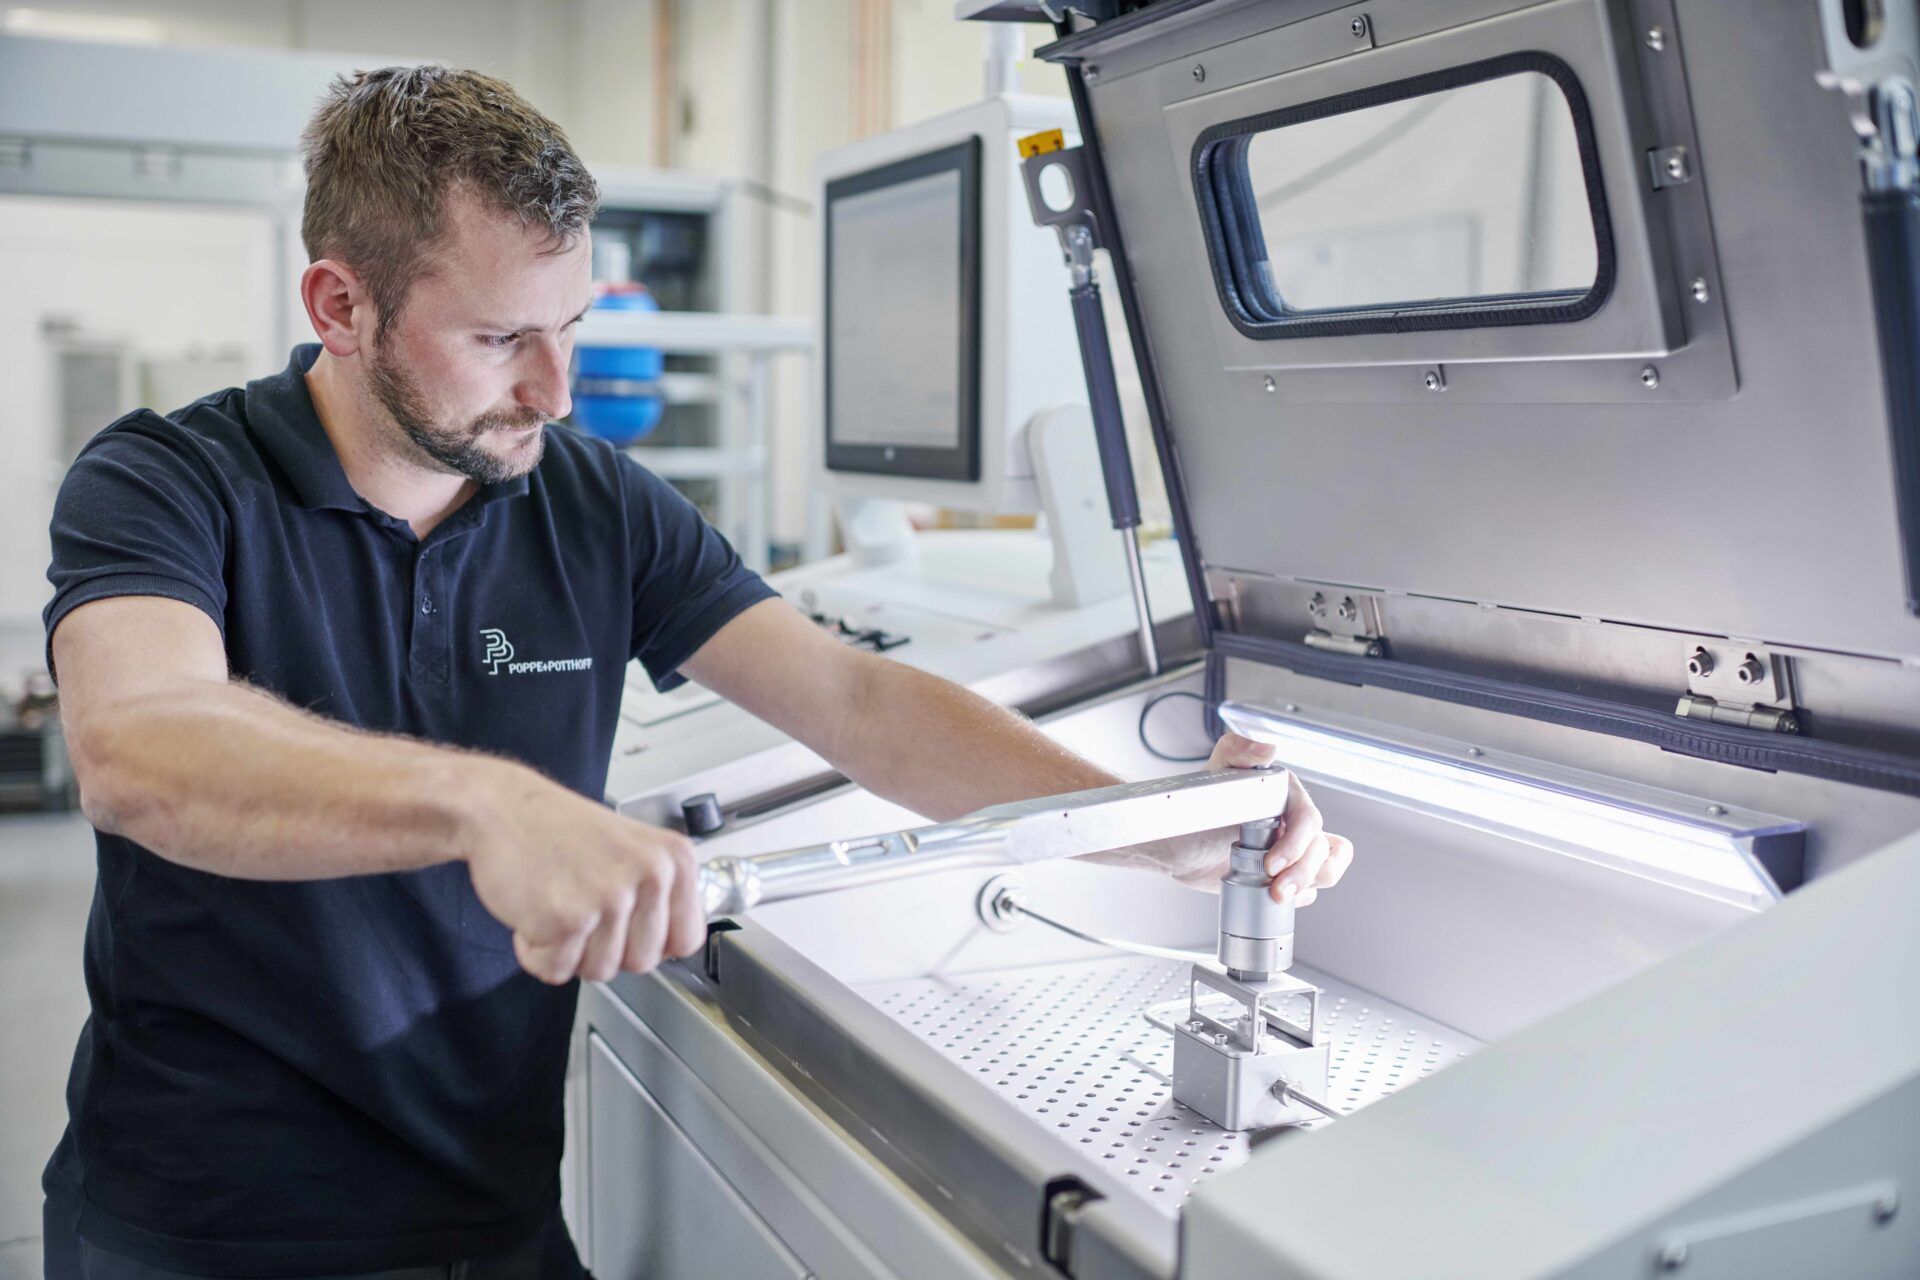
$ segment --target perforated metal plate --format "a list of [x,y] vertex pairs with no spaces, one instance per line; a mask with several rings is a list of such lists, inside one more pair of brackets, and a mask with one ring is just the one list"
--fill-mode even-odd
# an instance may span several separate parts
[[[1170,1097],[1171,1036],[1147,1024],[1142,1015],[1150,1006],[1186,1000],[1188,965],[1177,961],[1124,957],[862,985],[860,993],[1086,1157],[1114,1163],[1146,1201],[1173,1215],[1198,1184],[1248,1158],[1248,1136],[1224,1131]],[[1479,1042],[1311,969],[1296,965],[1293,974],[1322,988],[1322,1035],[1331,1043],[1330,1103],[1350,1112],[1434,1072],[1478,1047]]]

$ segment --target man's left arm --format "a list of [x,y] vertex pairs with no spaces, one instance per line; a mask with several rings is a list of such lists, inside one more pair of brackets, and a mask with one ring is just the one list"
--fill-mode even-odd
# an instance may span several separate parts
[[[996,803],[1113,785],[1125,781],[1058,744],[1022,717],[950,681],[840,643],[778,599],[752,605],[726,624],[680,667],[683,673],[805,744],[865,789],[937,821],[954,818]],[[1276,899],[1304,905],[1341,877],[1352,858],[1351,842],[1324,831],[1317,807],[1295,779],[1281,831],[1266,861]],[[1198,887],[1208,887],[1224,873],[1228,837],[1214,832],[1094,856],[1094,861],[1154,867]],[[1271,762],[1273,748],[1228,733],[1217,743],[1207,767],[1253,767]]]

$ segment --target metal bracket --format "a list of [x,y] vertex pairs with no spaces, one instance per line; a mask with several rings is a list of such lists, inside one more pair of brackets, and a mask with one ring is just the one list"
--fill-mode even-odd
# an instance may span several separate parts
[[[1317,1045],[1319,988],[1281,973],[1256,986],[1196,965],[1190,973],[1187,1019],[1190,1029],[1204,1029],[1226,1037],[1251,1053],[1260,1052],[1259,1039],[1270,1026],[1306,1046]],[[1227,997],[1244,1013],[1223,1022],[1202,1012],[1198,989],[1202,984]],[[1269,996],[1303,994],[1308,999],[1308,1018],[1304,1024],[1295,1022],[1264,1003]]]
[[1784,733],[1799,732],[1790,660],[1760,647],[1718,642],[1703,642],[1692,645],[1686,661],[1688,692],[1675,707],[1677,716]]
[[1379,597],[1360,593],[1316,590],[1308,603],[1308,612],[1313,621],[1313,630],[1304,636],[1304,642],[1312,647],[1363,657],[1383,657],[1386,652]]
[[[1054,228],[1073,274],[1073,284],[1077,287],[1090,278],[1093,251],[1105,245],[1091,199],[1094,183],[1084,146],[1064,147],[1060,130],[1021,140],[1020,147],[1023,157],[1021,171],[1031,213],[1037,224]],[[1066,198],[1060,203],[1049,202],[1044,184],[1050,171],[1058,171],[1052,181],[1066,183]]]
[[1663,189],[1687,184],[1693,180],[1694,167],[1691,155],[1685,146],[1675,145],[1654,150],[1648,153],[1648,158],[1653,188]]
[[1857,138],[1864,183],[1868,191],[1912,190],[1920,186],[1920,95],[1916,95],[1914,79],[1920,72],[1920,17],[1911,5],[1874,3],[1850,7],[1846,0],[1819,0],[1825,66],[1815,74],[1818,85],[1846,96],[1850,123]]

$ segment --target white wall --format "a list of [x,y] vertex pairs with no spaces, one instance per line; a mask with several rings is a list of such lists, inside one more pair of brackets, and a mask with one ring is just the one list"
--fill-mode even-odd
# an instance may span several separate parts
[[44,576],[51,502],[66,460],[58,455],[56,367],[41,325],[68,322],[89,336],[125,338],[138,355],[177,357],[196,347],[241,346],[256,377],[282,366],[286,353],[275,350],[272,278],[276,268],[272,223],[261,214],[168,205],[0,197],[0,328],[0,381],[8,390],[0,402],[0,435],[8,463],[0,472],[0,630],[32,632],[49,591]]
[[[34,0],[55,36],[80,37],[95,18],[133,25],[159,43],[345,52],[344,66],[430,57],[499,74],[560,123],[591,166],[680,165],[748,179],[810,203],[814,157],[853,138],[856,9],[884,10],[892,124],[904,123],[965,104],[981,95],[986,28],[953,21],[951,0],[406,0]],[[734,264],[747,302],[782,314],[812,314],[817,294],[817,228],[810,214],[742,196]],[[804,539],[808,510],[808,373],[788,360],[777,377],[773,431],[773,536],[786,542]],[[43,602],[44,510],[0,514],[6,563],[0,566],[0,620],[31,616]],[[128,245],[162,225],[207,229],[209,256],[235,252],[212,222],[153,222],[127,211],[125,225],[99,211],[84,224],[110,242],[126,233]],[[655,49],[660,4],[670,4],[671,62],[682,112],[656,130]],[[46,459],[52,451],[47,421],[15,406],[0,429],[13,456]],[[216,316],[186,316],[177,339],[260,324],[254,342],[273,331],[243,305]],[[47,300],[0,290],[0,331],[32,331]],[[1059,69],[1029,59],[1019,81],[1027,92],[1065,93]],[[21,346],[0,347],[0,371],[13,380]],[[131,296],[141,288],[126,276],[116,305],[141,309]],[[23,494],[41,481],[13,477],[5,482]],[[92,305],[92,287],[67,291]],[[655,135],[663,131],[668,154],[660,154]]]

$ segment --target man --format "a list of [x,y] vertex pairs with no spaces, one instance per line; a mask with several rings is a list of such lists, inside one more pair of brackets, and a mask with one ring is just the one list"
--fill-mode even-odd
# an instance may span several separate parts
[[[689,841],[618,816],[600,803],[626,662],[637,657],[663,687],[689,675],[805,742],[861,784],[937,819],[995,802],[1115,782],[1014,716],[954,685],[836,643],[784,605],[674,491],[605,444],[544,424],[567,414],[571,327],[589,305],[593,183],[559,131],[498,80],[424,66],[368,72],[335,84],[308,129],[303,301],[319,339],[278,375],[210,396],[170,416],[130,414],[90,443],[63,486],[53,524],[49,650],[86,813],[98,830],[99,883],[85,949],[92,1010],[69,1081],[70,1125],[45,1174],[48,1273],[57,1276],[579,1276],[580,1267],[557,1210],[563,1072],[577,984],[694,953],[704,935]],[[1298,789],[1269,862],[1277,896],[1304,903],[1339,877],[1352,856]],[[1215,835],[1125,854],[1197,883],[1219,875],[1226,839]],[[1228,737],[1214,764],[1257,765],[1265,750]]]

